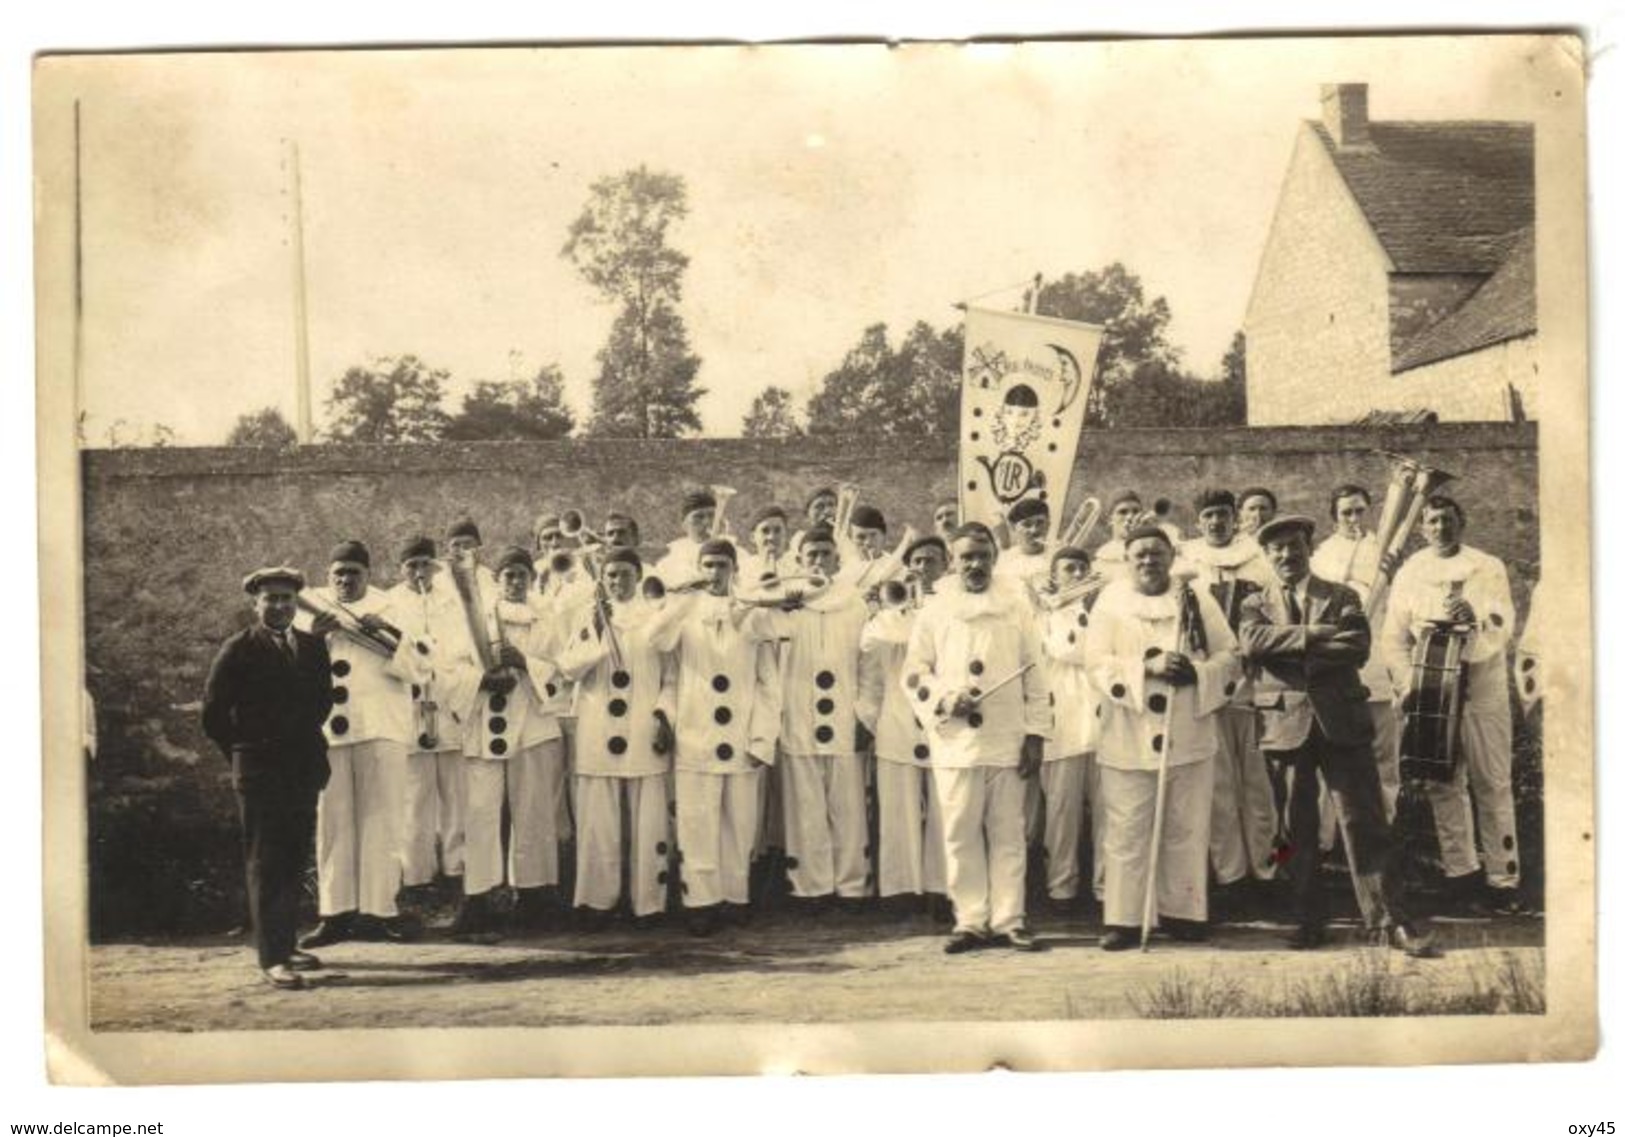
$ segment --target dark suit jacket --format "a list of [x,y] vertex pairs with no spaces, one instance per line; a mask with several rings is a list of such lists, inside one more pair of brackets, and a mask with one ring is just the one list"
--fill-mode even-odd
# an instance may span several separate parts
[[241,788],[272,781],[284,782],[289,788],[312,785],[319,789],[326,783],[328,770],[323,724],[332,707],[331,663],[325,640],[295,629],[297,662],[291,662],[266,629],[257,624],[227,639],[211,668],[204,695],[203,724],[205,732],[232,761],[234,782]]
[[[1290,625],[1284,589],[1279,580],[1243,601],[1238,632],[1243,658],[1261,668],[1255,684],[1255,704],[1270,714],[1290,715],[1307,703],[1326,738],[1334,744],[1357,745],[1371,742],[1374,731],[1366,704],[1369,693],[1358,676],[1371,651],[1371,633],[1358,596],[1350,588],[1311,576],[1308,583],[1305,624]],[[1337,630],[1330,638],[1310,641],[1305,625],[1331,625]],[[1266,737],[1272,724],[1266,722]]]

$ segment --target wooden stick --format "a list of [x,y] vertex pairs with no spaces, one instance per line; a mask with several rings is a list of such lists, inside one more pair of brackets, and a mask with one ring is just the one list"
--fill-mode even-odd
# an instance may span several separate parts
[[[1152,925],[1154,920],[1161,838],[1164,824],[1169,755],[1172,749],[1171,727],[1176,689],[1171,683],[1167,683],[1167,699],[1162,718],[1162,746],[1160,750],[1150,850],[1142,912],[1141,937],[1141,952],[1148,952]],[[1184,585],[1178,591],[1179,617],[1177,621],[1174,650],[1179,651],[1184,647]]]
[[1037,663],[1030,663],[1001,679],[972,699],[973,705],[978,705],[1002,688],[1019,679],[1034,667]]

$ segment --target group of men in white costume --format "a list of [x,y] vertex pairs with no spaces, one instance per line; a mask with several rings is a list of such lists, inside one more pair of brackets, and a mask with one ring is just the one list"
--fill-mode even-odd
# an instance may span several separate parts
[[[445,556],[463,559],[454,575],[429,537],[413,537],[399,553],[401,583],[389,592],[370,587],[371,555],[358,541],[338,545],[304,624],[330,644],[334,706],[325,726],[333,774],[319,800],[317,838],[321,924],[302,944],[407,937],[396,892],[428,888],[437,875],[461,881],[457,934],[496,934],[501,890],[513,888],[521,924],[546,924],[574,841],[574,905],[601,920],[618,907],[648,919],[677,897],[699,934],[740,918],[752,900],[752,862],[781,847],[790,895],[808,906],[946,895],[954,911],[948,951],[1035,946],[1026,911],[1028,845],[1044,850],[1043,890],[1054,909],[1102,903],[1108,950],[1136,944],[1148,891],[1152,923],[1176,939],[1208,937],[1210,873],[1220,899],[1275,877],[1284,856],[1286,795],[1259,736],[1255,673],[1236,639],[1243,608],[1279,581],[1255,537],[1276,512],[1269,490],[1206,490],[1195,502],[1197,535],[1179,542],[1132,490],[1110,499],[1108,539],[1094,550],[1048,547],[1049,507],[1030,497],[1008,511],[1009,549],[946,500],[933,509],[931,535],[888,552],[886,519],[869,504],[850,509],[847,533],[830,527],[839,496],[827,487],[811,495],[800,531],[773,505],[753,517],[746,546],[715,535],[716,496],[696,489],[681,500],[682,533],[647,574],[633,518],[612,512],[590,554],[546,514],[529,549],[505,547],[487,569],[472,520],[451,527]],[[1514,617],[1504,565],[1461,541],[1461,507],[1440,497],[1422,511],[1426,547],[1400,567],[1387,600],[1379,650],[1361,662],[1387,821],[1397,793],[1400,716],[1415,625],[1438,618],[1470,625],[1468,694],[1457,777],[1430,789],[1447,874],[1465,890],[1483,872],[1498,910],[1515,910],[1519,880],[1505,664]],[[1312,573],[1365,599],[1378,568],[1366,491],[1346,484],[1331,495],[1336,532],[1315,550]]]

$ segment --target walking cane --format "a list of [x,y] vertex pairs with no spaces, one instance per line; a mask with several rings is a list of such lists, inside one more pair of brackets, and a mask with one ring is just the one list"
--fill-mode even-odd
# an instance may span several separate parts
[[[1149,859],[1142,913],[1140,951],[1148,952],[1155,911],[1158,865],[1162,832],[1164,822],[1169,755],[1172,748],[1171,725],[1173,717],[1175,687],[1168,682],[1167,700],[1162,717],[1162,746],[1160,750]],[[1180,583],[1176,594],[1177,616],[1174,650],[1179,651],[1184,648],[1185,622],[1184,583]]]

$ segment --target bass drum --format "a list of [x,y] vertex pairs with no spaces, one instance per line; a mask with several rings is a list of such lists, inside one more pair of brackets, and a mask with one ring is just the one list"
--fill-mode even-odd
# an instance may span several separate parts
[[1401,746],[1400,769],[1401,779],[1447,782],[1453,778],[1458,757],[1461,716],[1466,696],[1467,674],[1462,655],[1473,628],[1469,625],[1432,621],[1420,630],[1412,652],[1412,683],[1402,705],[1404,724]]

